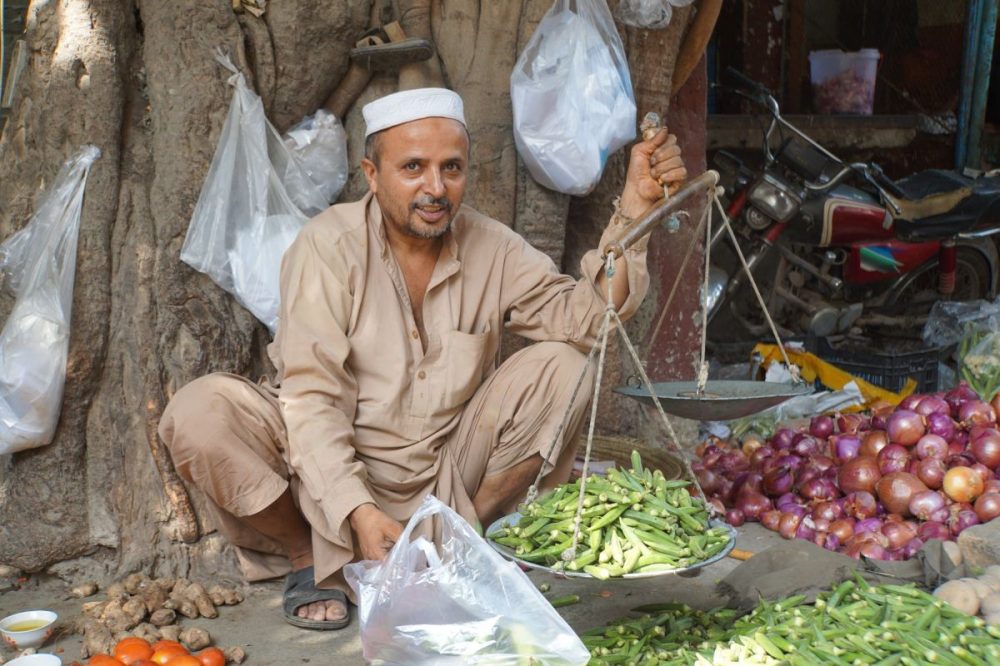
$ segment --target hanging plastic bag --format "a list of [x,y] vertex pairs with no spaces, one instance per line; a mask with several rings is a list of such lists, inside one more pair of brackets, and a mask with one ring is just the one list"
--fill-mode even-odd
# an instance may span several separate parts
[[[547,666],[584,665],[591,659],[588,650],[515,563],[503,559],[456,513],[431,495],[427,497],[412,517],[397,542],[383,561],[365,561],[345,566],[343,575],[357,595],[363,655],[367,663],[412,666],[423,664],[466,666],[535,664]],[[440,551],[423,537],[409,540],[417,524],[436,515],[441,533]]]
[[[309,195],[300,196],[295,193],[302,191],[319,190],[326,205],[336,200],[348,179],[347,137],[338,117],[321,108],[313,114],[306,117],[287,131],[283,137],[283,141],[288,150],[300,160],[303,170],[290,170],[286,172],[284,183],[294,201],[300,198],[307,199]],[[303,172],[308,176],[308,182],[302,184],[298,179]],[[306,211],[307,214],[318,214],[322,210]]]
[[683,7],[691,4],[694,0],[621,0],[616,9],[615,15],[623,24],[645,29],[658,29],[666,27],[670,23],[674,7]]
[[557,0],[541,22],[518,59],[511,76],[511,91],[516,147],[532,177],[546,187],[566,194],[586,195],[599,181],[609,156],[634,138],[636,133],[636,106],[624,49],[605,0]]
[[[180,255],[181,260],[207,275],[266,325],[272,334],[276,332],[279,295],[278,277],[282,256],[310,215],[324,209],[329,205],[323,193],[313,184],[297,156],[290,152],[266,117],[260,98],[249,89],[243,76],[225,55],[218,51],[215,58],[233,74],[227,82],[235,88],[228,115],[190,223]],[[299,186],[289,191],[285,182],[296,182]]]
[[51,442],[58,424],[66,373],[77,248],[85,186],[91,165],[101,155],[98,148],[88,145],[66,162],[26,226],[0,245],[0,268],[7,276],[7,284],[17,299],[0,335],[0,455],[45,445]]

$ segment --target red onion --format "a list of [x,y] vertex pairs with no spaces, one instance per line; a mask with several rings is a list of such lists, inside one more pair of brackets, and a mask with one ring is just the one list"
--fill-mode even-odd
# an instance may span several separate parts
[[971,502],[981,495],[984,487],[984,481],[971,467],[957,466],[948,470],[945,475],[942,486],[945,494],[955,502]]
[[[957,431],[953,438],[949,439],[949,455],[963,454],[965,452],[968,442],[968,433],[961,431]],[[971,454],[969,454],[969,455],[971,459]]]
[[807,458],[811,455],[819,450],[819,442],[812,436],[805,434],[799,434],[794,438],[791,449],[793,453],[803,458]]
[[725,518],[726,522],[735,527],[738,527],[744,524],[746,518],[743,512],[737,508],[731,508],[725,511]]
[[933,512],[945,507],[945,497],[940,493],[933,490],[927,490],[915,493],[910,499],[909,506],[909,512],[921,520],[929,520]]
[[812,515],[815,520],[823,520],[832,521],[843,517],[844,513],[842,508],[838,503],[831,501],[822,501],[815,505],[812,510]]
[[976,463],[970,467],[984,480],[984,485],[986,481],[992,480],[996,478],[993,472],[990,468],[985,465],[981,463]]
[[849,414],[838,414],[836,420],[838,431],[843,434],[856,434],[864,424],[865,420],[863,416],[855,413]]
[[956,433],[956,424],[948,414],[943,414],[935,413],[927,416],[927,429],[929,434],[936,435],[948,441],[952,439]]
[[879,481],[876,488],[878,498],[889,512],[904,515],[909,515],[909,505],[911,497],[916,493],[927,490],[926,486],[915,476],[906,472],[897,472],[884,475]]
[[928,488],[936,490],[941,488],[945,474],[947,470],[943,461],[936,458],[929,458],[918,462],[915,474]]
[[917,457],[921,459],[932,458],[938,458],[943,459],[947,456],[948,448],[948,443],[943,437],[932,434],[927,434],[920,438],[914,448]]
[[952,416],[957,416],[959,412],[960,407],[963,402],[971,400],[978,400],[979,396],[970,388],[963,379],[955,388],[944,395],[945,400],[949,405],[952,411]]
[[796,530],[795,535],[796,538],[806,540],[813,540],[816,533],[815,528],[815,524],[809,516],[805,516],[800,521]]
[[974,506],[975,512],[981,523],[985,523],[990,521],[1000,515],[1000,494],[996,493],[987,493],[980,496],[977,500]]
[[861,456],[876,457],[883,448],[889,444],[888,434],[883,430],[872,430],[864,434],[859,454]]
[[800,470],[796,477],[796,487],[799,488],[806,483],[823,476],[823,473],[815,468],[807,466]]
[[901,555],[904,560],[909,559],[917,554],[924,545],[924,541],[918,537],[914,537],[906,544],[901,549]]
[[746,520],[757,521],[763,512],[772,508],[772,504],[770,500],[759,492],[752,490],[746,490],[737,497],[735,503],[735,508],[739,509],[744,515]]
[[931,521],[922,523],[918,528],[918,537],[925,542],[934,539],[945,540],[950,540],[951,536],[950,532],[946,526],[940,522]]
[[804,483],[799,486],[799,492],[802,496],[812,500],[830,500],[835,498],[840,494],[833,482],[827,479],[819,478],[815,478]]
[[868,430],[876,430],[885,431],[887,427],[888,414],[878,414],[873,411],[871,414],[868,425]]
[[985,482],[984,487],[983,493],[1000,493],[1000,479],[993,479]]
[[946,506],[932,512],[929,516],[928,521],[932,522],[936,522],[944,524],[947,522],[950,516],[950,512],[948,506]]
[[946,467],[949,469],[956,467],[970,467],[976,463],[976,462],[972,455],[967,453],[960,453],[949,456],[946,460]]
[[809,514],[809,510],[804,506],[796,504],[789,504],[791,505],[786,505],[784,509],[782,509],[782,513],[792,513],[800,517],[804,517]]
[[915,412],[908,409],[897,409],[888,419],[887,431],[891,443],[907,446],[912,446],[925,434],[926,430],[923,417]]
[[780,467],[766,473],[763,478],[762,489],[766,495],[774,497],[787,493],[792,489],[795,479],[787,467]]
[[751,433],[742,439],[741,450],[748,458],[757,450],[764,446],[764,442],[758,435]]
[[870,542],[863,544],[860,550],[860,555],[869,559],[884,560],[890,559],[886,550],[887,549],[876,543]]
[[916,528],[909,523],[903,522],[891,522],[884,524],[881,530],[888,540],[888,545],[891,550],[895,550],[900,548],[917,536]]
[[1000,392],[996,393],[990,401],[990,406],[994,409],[994,413],[1000,415],[1000,399]]
[[779,509],[783,511],[786,506],[792,505],[803,506],[803,500],[796,493],[789,492],[780,496],[775,502],[775,506]]
[[721,480],[715,472],[707,469],[694,470],[696,479],[703,492],[707,495],[712,495],[718,492],[721,487]]
[[724,514],[726,510],[724,503],[718,496],[713,496],[708,499],[708,504],[714,509],[716,514]]
[[775,450],[768,446],[764,445],[752,453],[749,458],[751,467],[751,469],[758,469],[761,467],[765,460],[775,455]]
[[1000,464],[1000,433],[991,428],[977,436],[973,436],[971,441],[970,450],[975,459],[979,462],[990,468],[997,468]]
[[[815,526],[817,533],[821,532],[825,534],[825,533],[829,531],[830,525],[832,521],[828,519],[815,517],[815,515],[811,516],[813,522]],[[821,543],[816,545],[822,545]]]
[[877,514],[878,504],[875,497],[872,493],[865,491],[858,491],[848,495],[844,508],[845,513],[849,516],[860,520],[873,517]]
[[985,426],[994,424],[996,421],[996,415],[990,404],[981,400],[970,400],[960,404],[958,415],[958,420],[962,423],[968,426],[973,425],[980,425]]
[[845,542],[854,535],[854,528],[855,522],[853,518],[842,518],[832,522],[830,525],[829,532],[838,536],[838,537],[841,542]]
[[771,446],[777,450],[786,450],[790,448],[792,443],[792,440],[796,433],[792,430],[787,428],[778,428],[771,439]]
[[814,437],[824,439],[833,434],[834,422],[830,416],[822,415],[812,417],[809,427],[809,434]]
[[919,403],[926,397],[930,397],[923,394],[912,394],[903,398],[897,405],[897,409],[913,411]]
[[849,461],[840,467],[838,474],[838,483],[841,491],[847,494],[859,491],[865,491],[872,492],[881,476],[880,470],[875,458],[867,457],[860,457]]
[[822,471],[824,471],[834,467],[835,461],[827,456],[818,454],[810,457],[806,464],[813,466]]
[[880,532],[884,523],[880,518],[868,518],[857,521],[854,527],[854,531],[855,535],[860,535],[869,532],[875,533]]
[[942,398],[935,395],[931,395],[923,398],[916,406],[914,411],[919,414],[926,417],[936,413],[950,415],[950,405]]
[[704,465],[706,469],[713,469],[725,451],[715,444],[710,444],[705,449],[701,457]]
[[789,539],[794,538],[802,518],[794,513],[786,512],[782,514],[778,530],[782,537]]
[[880,472],[883,476],[887,474],[901,472],[906,470],[910,461],[910,454],[908,449],[898,444],[891,444],[882,449],[876,458]]
[[832,533],[828,533],[824,542],[823,547],[828,550],[836,552],[841,548],[842,541],[837,534]]
[[974,510],[962,510],[955,515],[948,525],[953,536],[957,537],[964,530],[980,523],[978,516]]
[[861,446],[861,441],[856,435],[837,435],[832,438],[834,457],[837,463],[842,464],[857,457]]
[[716,466],[718,471],[722,471],[724,473],[741,472],[749,469],[749,460],[739,449],[726,452],[720,458]]
[[793,454],[783,453],[775,459],[774,465],[786,466],[793,471],[797,471],[803,464],[803,458]]
[[763,475],[758,472],[742,472],[734,479],[733,486],[729,494],[730,504],[735,504],[739,496],[748,491],[752,491],[759,494],[762,490],[762,485]]
[[781,518],[783,514],[778,510],[769,510],[762,513],[760,517],[760,521],[763,526],[768,529],[774,531],[778,530]]

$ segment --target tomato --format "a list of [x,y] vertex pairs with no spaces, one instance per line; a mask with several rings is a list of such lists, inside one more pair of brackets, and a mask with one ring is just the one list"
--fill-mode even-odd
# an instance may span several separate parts
[[89,666],[125,666],[121,661],[109,655],[103,653],[99,653],[92,656],[88,662]]
[[164,639],[160,639],[153,643],[151,646],[154,652],[161,650],[163,648],[179,648],[186,651],[183,645],[179,642],[174,640]]
[[173,646],[167,645],[156,650],[150,658],[151,661],[160,666],[167,664],[172,658],[189,654],[183,646],[179,645]]
[[117,643],[114,650],[114,657],[127,666],[139,661],[149,659],[153,654],[153,650],[148,641],[142,638],[129,636],[124,638]]
[[216,647],[209,647],[199,652],[195,655],[203,666],[225,666],[226,660],[225,656],[222,650]]
[[177,655],[166,662],[166,666],[202,666],[202,662],[195,656],[188,654],[181,655]]

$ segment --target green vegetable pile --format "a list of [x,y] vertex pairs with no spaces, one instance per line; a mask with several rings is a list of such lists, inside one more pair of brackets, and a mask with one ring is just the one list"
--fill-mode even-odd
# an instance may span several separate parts
[[735,610],[697,611],[679,603],[638,607],[645,615],[585,632],[581,637],[592,654],[591,666],[622,664],[641,666],[665,666],[678,665],[715,666],[750,664],[802,666],[824,664],[839,666],[921,666],[928,663],[949,666],[1000,666],[1000,626],[987,626],[982,619],[962,613],[912,585],[872,585],[857,576],[820,595],[815,604],[805,605],[800,595],[777,602],[762,601],[753,611],[740,618]]
[[1000,389],[1000,337],[994,330],[985,330],[970,323],[966,328],[966,335],[959,344],[958,353],[960,375],[983,400],[990,401]]
[[660,471],[644,468],[639,454],[633,450],[631,469],[610,469],[605,477],[589,475],[585,484],[579,542],[576,551],[570,550],[573,544],[573,529],[580,493],[581,480],[564,484],[542,498],[521,507],[521,516],[516,524],[506,524],[488,538],[510,549],[520,559],[549,566],[554,569],[585,573],[602,580],[631,573],[661,572],[687,567],[710,558],[723,550],[732,538],[727,527],[709,527],[709,514],[704,502],[688,493],[689,481],[667,480]]

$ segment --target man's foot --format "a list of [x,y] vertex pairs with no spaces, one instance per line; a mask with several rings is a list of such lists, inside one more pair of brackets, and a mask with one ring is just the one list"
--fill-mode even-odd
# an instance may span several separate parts
[[298,627],[322,630],[339,629],[349,625],[350,619],[346,596],[340,589],[320,589],[315,586],[315,574],[313,566],[309,566],[291,573],[287,576],[283,596],[283,610],[286,621]]

